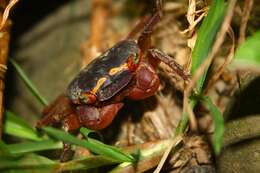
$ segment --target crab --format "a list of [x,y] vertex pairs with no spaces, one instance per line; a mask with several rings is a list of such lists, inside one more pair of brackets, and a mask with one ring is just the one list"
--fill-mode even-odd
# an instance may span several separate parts
[[[38,128],[48,125],[62,122],[64,128],[68,131],[73,131],[78,129],[83,126],[92,129],[103,129],[109,126],[119,111],[124,106],[123,99],[141,100],[149,97],[153,95],[158,91],[160,84],[160,80],[157,73],[157,68],[160,62],[164,63],[185,80],[189,80],[189,75],[174,59],[157,49],[151,47],[151,37],[154,27],[160,20],[162,15],[161,4],[160,0],[156,0],[157,8],[153,15],[147,16],[142,19],[128,35],[125,39],[117,43],[112,47],[96,58],[83,69],[79,73],[71,82],[67,88],[67,92],[59,97],[49,106],[43,111],[44,117],[36,123]],[[136,40],[135,38],[139,32],[140,34]]]

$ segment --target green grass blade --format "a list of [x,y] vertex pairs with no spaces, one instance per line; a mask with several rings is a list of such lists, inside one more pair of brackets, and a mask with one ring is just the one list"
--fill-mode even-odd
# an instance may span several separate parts
[[222,114],[218,109],[213,103],[209,97],[203,97],[203,99],[202,99],[207,105],[209,109],[211,115],[213,119],[215,129],[214,134],[214,141],[213,145],[215,153],[218,154],[220,153],[222,142],[222,140],[224,132],[224,120]]
[[30,152],[34,152],[46,150],[57,149],[62,149],[63,147],[63,146],[62,142],[59,142],[51,140],[43,140],[45,141],[33,142],[26,142],[15,144],[11,144],[7,145],[7,147],[11,153],[16,154],[22,154]]
[[110,148],[113,149],[117,150],[118,151],[122,151],[120,148],[109,145],[107,145],[103,143],[98,140],[94,139],[88,136],[93,133],[94,133],[98,135],[97,137],[99,137],[99,135],[101,135],[96,132],[92,130],[88,129],[84,127],[81,127],[80,130],[80,132],[84,135],[87,140],[91,141],[95,141],[99,142],[105,146]]
[[94,138],[99,140],[102,141],[103,139],[103,137],[101,133],[97,131],[93,130],[83,127],[81,127],[80,131],[86,138],[87,140],[90,136],[90,138]]
[[106,156],[122,162],[132,162],[135,160],[131,157],[129,157],[129,155],[123,153],[119,154],[113,150],[111,150],[111,148],[100,142],[95,141],[94,139],[88,138],[88,140],[81,140],[70,134],[60,130],[54,128],[48,127],[44,127],[43,129],[46,133],[55,138],[60,140],[74,144],[79,146],[84,147],[88,149],[94,153]]
[[[117,160],[100,155],[96,156],[94,155],[73,160],[63,163],[58,162],[60,161],[54,161],[42,156],[33,153],[29,153],[22,156],[15,158],[0,157],[0,172],[6,172],[19,173],[28,172],[41,173],[45,173],[61,171],[87,170],[89,169],[96,168],[107,165],[114,165],[122,162]],[[141,158],[145,163],[148,160],[159,160],[156,158],[160,158],[171,141],[172,140],[165,140],[157,142],[151,142],[150,144],[146,144],[140,151],[141,153]],[[137,146],[129,150],[131,152],[136,151],[141,146]],[[127,164],[130,166],[134,167],[135,163],[126,162],[123,164]]]
[[[182,116],[182,118],[179,123],[177,127],[176,128],[175,132],[175,136],[184,133],[184,132],[187,128],[187,126],[189,122],[189,117],[187,112],[185,112]],[[197,100],[194,100],[192,99],[189,104],[190,104],[190,107],[193,108],[194,108],[197,102]]]
[[4,126],[3,129],[4,133],[10,135],[22,138],[24,138],[32,140],[39,141],[43,139],[44,138],[39,137],[35,129],[33,128],[28,124],[24,120],[17,116],[13,113],[9,111],[5,111],[5,121],[3,125]]
[[96,168],[107,165],[114,165],[121,162],[118,161],[107,157],[106,157],[99,155],[97,156],[91,156],[79,159],[74,160],[64,163],[63,167],[62,165],[62,169],[63,171],[80,170],[85,170],[89,169]]
[[6,144],[1,140],[0,141],[0,155],[1,157],[6,156],[12,156],[12,154]]
[[14,159],[19,157],[22,155],[20,154],[16,154],[12,153],[10,149],[7,147],[10,145],[5,144],[1,139],[0,141],[0,158],[10,159]]
[[97,133],[95,131],[84,127],[83,126],[80,130],[81,133],[88,139],[90,134],[93,133]]
[[235,57],[231,65],[235,67],[242,68],[250,69],[254,68],[258,68],[259,71],[260,61],[260,53],[259,49],[260,45],[260,30],[253,35],[247,38],[247,39],[237,50],[235,54]]
[[[96,146],[96,150],[99,150],[99,154],[110,157],[117,160],[127,160],[131,162],[135,162],[134,157],[133,157],[129,154],[125,154],[123,151],[118,148],[113,146],[107,145],[95,139],[89,138],[88,137],[87,141],[94,146]],[[82,130],[81,128],[81,132],[82,134]]]
[[47,106],[48,104],[47,100],[42,96],[38,90],[27,76],[20,66],[12,59],[10,58],[9,60],[14,67],[18,73],[20,77],[32,93],[43,106]]
[[139,152],[138,155],[139,155],[139,159],[137,163],[127,163],[125,162],[120,164],[110,171],[108,172],[111,173],[130,172],[134,172],[135,170],[139,170],[139,172],[150,172],[143,166],[148,163],[152,165],[149,166],[157,166],[160,160],[167,149],[174,139],[170,139],[166,140],[163,140],[154,142],[146,143],[145,145],[141,145],[137,148],[136,146],[134,152]]
[[42,156],[35,154],[27,154],[23,156],[18,158],[6,158],[0,157],[0,172],[25,173],[32,172],[37,173],[41,173],[60,172],[65,171],[82,170],[86,170],[94,168],[96,168],[107,165],[111,165],[115,164],[119,162],[109,158],[101,156],[91,156],[62,163],[58,161],[54,161]]
[[[193,52],[192,53],[192,63],[191,74],[193,75],[197,70],[203,62],[204,62],[211,50],[217,34],[221,26],[226,10],[226,4],[224,0],[213,0],[211,5],[207,16],[203,21],[198,31],[198,34]],[[206,70],[197,82],[196,89],[199,95],[202,89],[207,72],[207,70]]]
[[34,154],[29,154],[16,158],[12,158],[0,157],[0,172],[23,172],[29,172],[29,170],[33,168],[36,169],[37,167],[38,171],[36,172],[40,172],[40,170],[43,170],[43,172],[46,172],[44,171],[45,169],[49,168],[48,171],[53,170],[57,167],[58,163],[42,156],[41,156]]

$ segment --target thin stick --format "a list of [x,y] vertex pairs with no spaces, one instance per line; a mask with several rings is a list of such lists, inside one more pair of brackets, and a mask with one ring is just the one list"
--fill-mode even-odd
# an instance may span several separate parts
[[223,72],[230,63],[232,60],[234,56],[235,46],[235,36],[233,31],[230,27],[229,34],[232,40],[232,45],[230,49],[230,51],[227,57],[224,62],[221,66],[221,67],[218,68],[214,74],[210,79],[204,91],[203,92],[204,94],[208,94],[207,93],[211,87],[219,78]]
[[3,14],[1,14],[1,20],[0,27],[0,31],[4,28],[8,19],[11,8],[20,0],[11,0],[7,6],[6,7]]
[[167,159],[168,156],[172,150],[172,148],[176,146],[182,141],[183,137],[180,135],[181,136],[177,136],[174,138],[172,140],[168,147],[164,153],[157,167],[153,173],[160,173],[161,170],[164,164]]
[[[204,17],[205,16],[207,15],[207,12],[209,8],[207,7],[200,10],[196,11],[196,1],[194,0],[189,0],[189,3],[187,12],[186,17],[189,24],[189,27],[183,31],[180,32],[183,34],[190,32],[192,33],[197,25]],[[203,12],[196,20],[195,19],[196,14],[201,13],[199,12]]]
[[3,106],[4,98],[4,93],[3,95],[4,87],[4,83],[5,73],[7,69],[7,67],[6,67],[9,49],[10,33],[10,28],[11,24],[9,20],[8,20],[10,9],[19,1],[17,0],[11,0],[4,10],[3,14],[0,14],[0,21],[1,19],[0,28],[0,138],[1,140],[2,132],[2,124],[4,108]]
[[245,0],[244,3],[244,7],[242,12],[242,16],[240,28],[239,35],[239,42],[238,40],[239,45],[245,41],[246,31],[248,21],[250,16],[250,12],[251,12],[254,1],[255,0]]

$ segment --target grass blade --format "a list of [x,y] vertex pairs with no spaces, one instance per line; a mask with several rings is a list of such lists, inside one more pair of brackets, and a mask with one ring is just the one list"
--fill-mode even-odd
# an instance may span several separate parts
[[62,167],[62,171],[81,170],[85,170],[89,169],[96,168],[107,165],[114,165],[120,163],[119,161],[106,157],[99,155],[97,156],[91,156],[80,159],[73,160],[65,163],[64,164]]
[[43,140],[43,138],[39,137],[35,129],[33,128],[25,121],[19,117],[17,116],[13,113],[9,111],[5,111],[5,119],[4,126],[3,130],[6,134],[19,137],[37,141]]
[[1,140],[0,141],[0,153],[1,157],[6,156],[12,156],[12,154],[6,144]]
[[147,172],[152,167],[156,167],[160,161],[163,155],[168,148],[171,143],[172,143],[174,139],[168,139],[166,140],[156,141],[143,144],[139,145],[138,147],[134,147],[135,149],[131,151],[134,152],[139,152],[139,161],[136,163],[125,162],[120,164],[110,171],[108,172],[111,173],[130,172]]
[[[191,74],[193,75],[204,61],[207,57],[210,52],[214,42],[217,34],[223,21],[224,16],[226,11],[226,3],[222,0],[213,0],[211,5],[207,16],[203,21],[198,31],[198,35],[196,41],[196,43],[194,49],[192,53],[192,63]],[[197,82],[196,89],[197,92],[200,93],[204,83],[205,77],[206,79],[207,69]]]
[[14,67],[18,73],[20,77],[32,93],[43,106],[47,106],[48,104],[47,100],[42,96],[38,90],[27,76],[20,66],[12,59],[10,58],[9,60]]
[[218,154],[220,153],[222,142],[222,140],[224,132],[224,120],[222,114],[218,109],[213,103],[209,97],[203,97],[202,99],[207,105],[209,109],[211,115],[213,119],[215,129],[214,134],[214,141],[213,145],[215,153]]
[[235,57],[231,65],[238,68],[253,69],[251,68],[255,69],[259,71],[260,61],[260,53],[259,49],[260,41],[260,31],[258,31],[252,36],[247,38],[247,39],[237,50],[235,54]]
[[94,153],[106,156],[122,162],[134,162],[134,158],[128,154],[116,152],[106,145],[100,142],[90,138],[87,139],[89,140],[81,140],[70,134],[65,132],[64,131],[49,127],[44,127],[43,129],[46,133],[55,138],[60,140],[74,144],[79,146],[84,147],[88,149]]
[[88,136],[93,133],[97,134],[97,137],[101,137],[100,138],[102,137],[98,135],[102,135],[100,134],[95,131],[85,128],[86,127],[81,127],[80,130],[80,132],[84,135],[87,140],[92,141],[97,141],[104,145],[105,146],[110,148],[113,149],[120,151],[122,150],[120,148],[109,145],[107,145],[103,143],[98,140],[95,139],[97,138],[94,139]]
[[[22,156],[14,158],[0,157],[0,172],[24,173],[30,172],[41,173],[58,172],[65,171],[82,170],[86,170],[103,166],[108,165],[113,165],[122,162],[117,160],[100,155],[96,156],[94,155],[73,160],[63,163],[58,162],[60,161],[54,161],[39,155],[31,153],[29,153]],[[147,164],[147,161],[151,160],[155,160],[154,164],[156,165],[159,160],[167,147],[169,146],[170,140],[161,140],[163,141],[153,142],[147,144],[135,146],[126,150],[129,152],[133,152],[139,150],[141,154],[141,160],[142,160],[140,164]],[[136,164],[128,162],[123,163],[125,166],[126,164],[134,169]]]
[[12,153],[10,149],[9,149],[7,144],[6,144],[2,141],[0,139],[0,158],[10,159],[14,159],[19,157],[22,155],[20,154],[16,154]]
[[7,147],[12,154],[22,154],[30,152],[34,152],[46,150],[57,149],[62,149],[63,147],[63,146],[62,142],[59,142],[51,140],[43,140],[45,141],[33,142],[26,142],[15,144],[11,144],[7,145]]
[[94,168],[96,168],[107,165],[112,165],[118,163],[118,161],[101,156],[91,156],[62,163],[58,161],[54,161],[42,156],[35,154],[27,154],[23,156],[18,158],[4,158],[0,157],[0,172],[5,172],[5,173],[9,172],[16,173],[29,173],[27,172],[41,173],[60,172],[65,171],[82,170],[86,170]]
[[41,169],[43,173],[44,172],[48,172],[43,170],[49,168],[48,171],[50,171],[55,169],[57,167],[53,167],[59,163],[57,162],[56,162],[42,156],[41,156],[34,154],[29,154],[16,158],[12,158],[0,157],[0,172],[23,172],[29,172],[30,169],[35,168],[33,169],[37,168],[39,169],[38,171],[39,173]]

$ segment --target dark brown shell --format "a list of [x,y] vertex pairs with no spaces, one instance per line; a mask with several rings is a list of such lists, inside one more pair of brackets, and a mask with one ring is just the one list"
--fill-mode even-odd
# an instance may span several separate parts
[[137,43],[133,40],[125,40],[118,43],[100,56],[95,59],[80,72],[69,85],[67,93],[69,97],[72,101],[74,100],[78,100],[80,95],[87,92],[91,91],[96,85],[99,79],[104,77],[107,79],[102,86],[97,90],[96,95],[98,101],[104,101],[109,99],[112,97],[128,84],[132,80],[133,74],[127,69],[118,73],[114,75],[109,75],[109,70],[113,68],[118,67],[127,62],[128,57],[134,54],[138,54],[139,49]]

